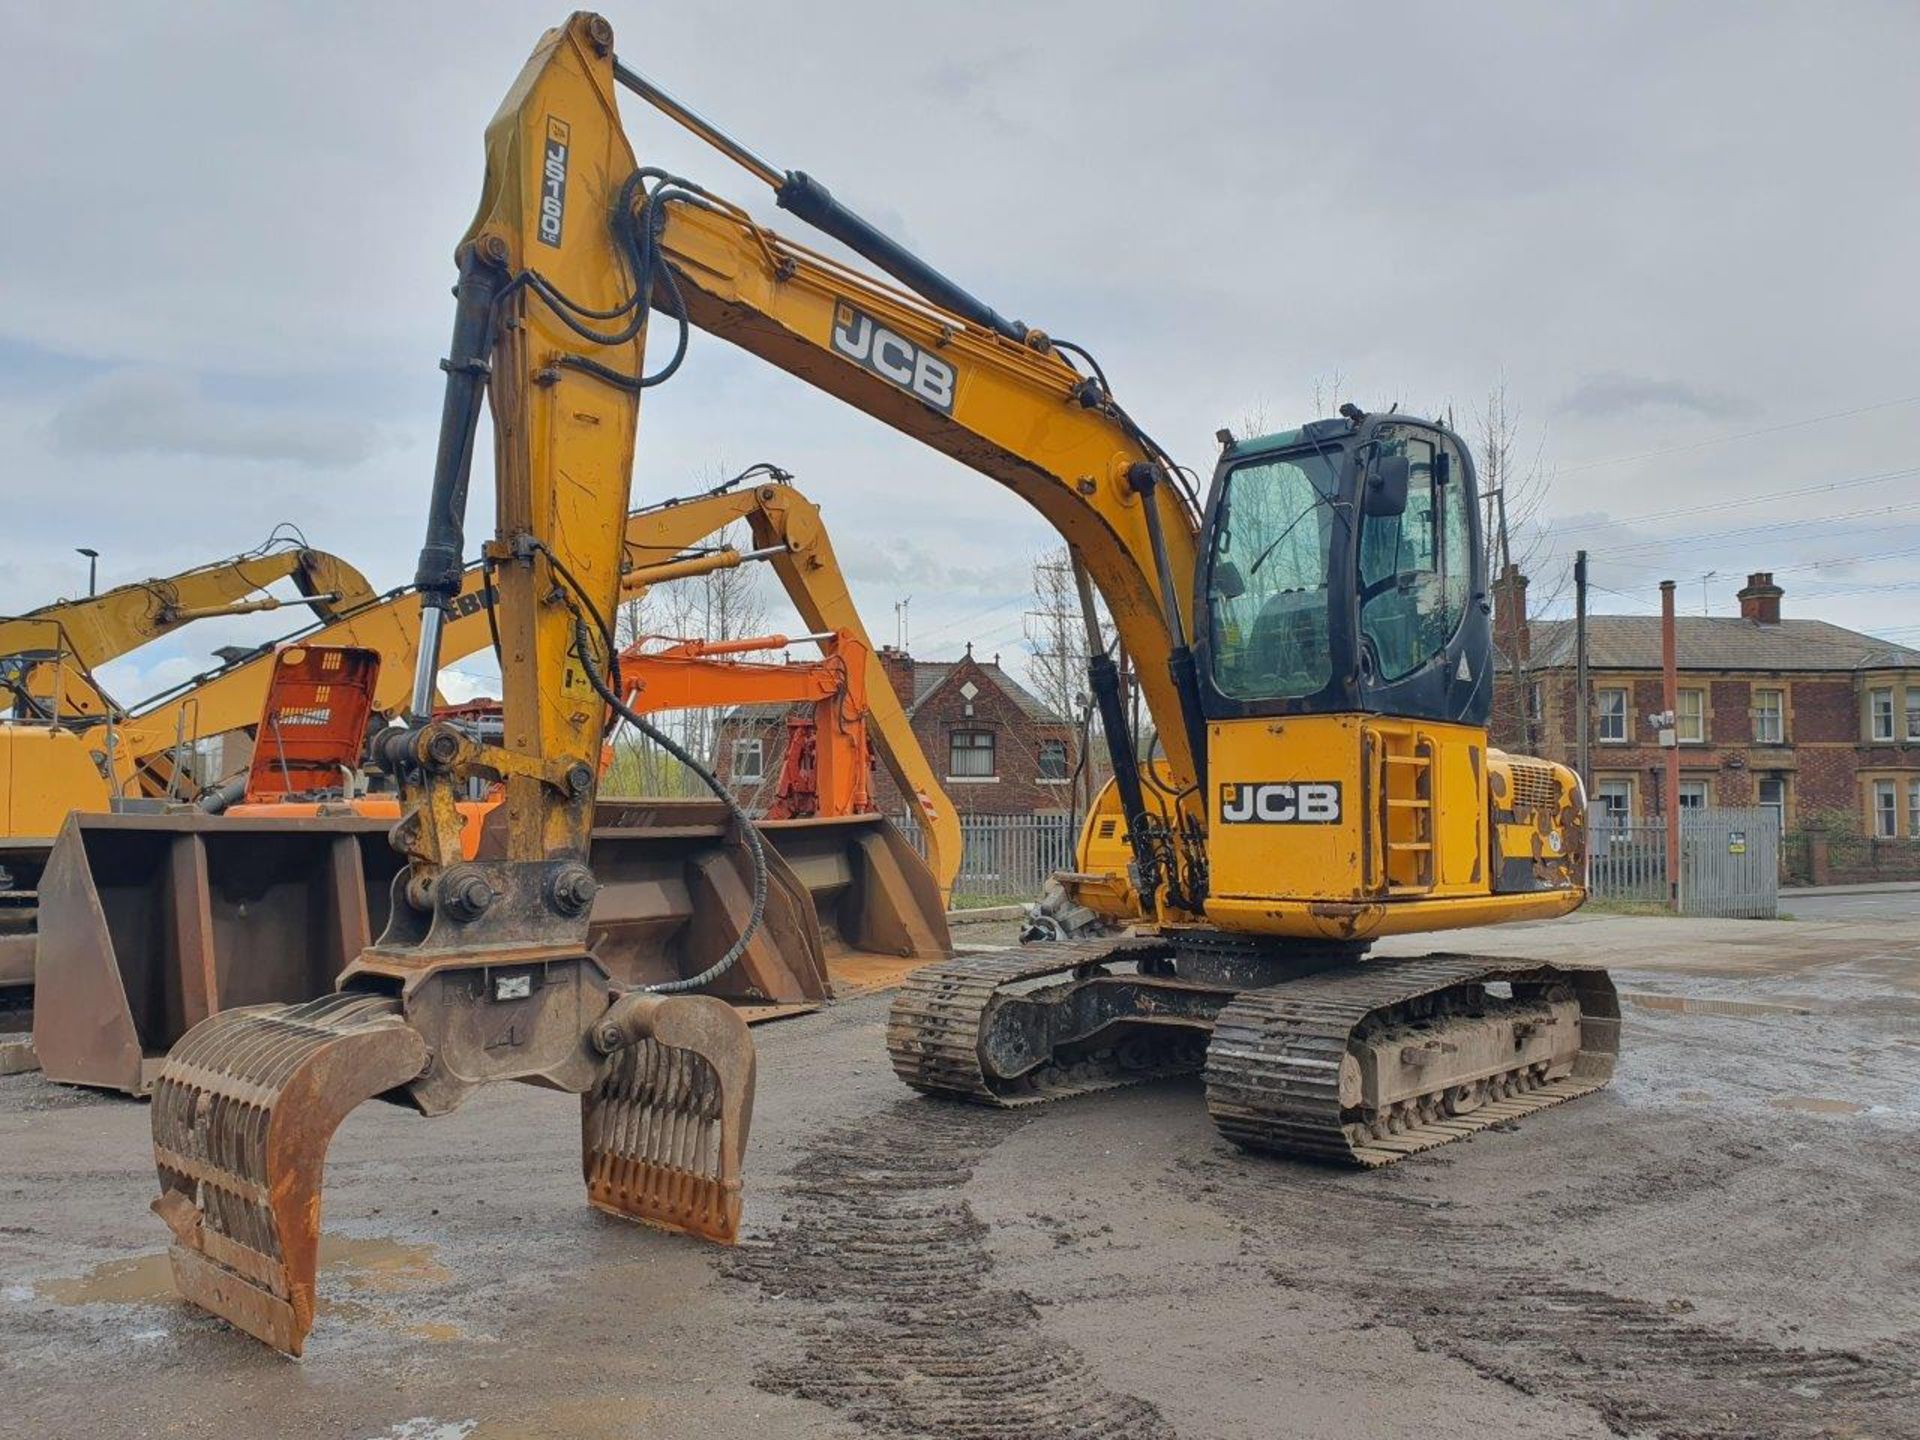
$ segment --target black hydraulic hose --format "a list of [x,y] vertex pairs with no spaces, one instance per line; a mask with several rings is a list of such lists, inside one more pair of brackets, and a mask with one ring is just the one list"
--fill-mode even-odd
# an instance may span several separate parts
[[[593,660],[592,635],[585,616],[577,607],[574,613],[575,642],[586,675],[601,699],[621,718],[687,768],[693,771],[723,804],[744,836],[753,871],[750,917],[737,938],[721,958],[698,974],[641,988],[650,993],[674,994],[701,989],[721,977],[739,961],[763,922],[768,884],[768,868],[762,839],[751,818],[718,778],[687,750],[624,703]],[[615,668],[617,680],[617,657],[608,656]]]

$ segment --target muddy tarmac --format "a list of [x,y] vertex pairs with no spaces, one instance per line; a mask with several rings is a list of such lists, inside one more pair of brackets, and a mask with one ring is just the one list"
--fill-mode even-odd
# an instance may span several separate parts
[[1802,921],[1723,922],[1589,916],[1473,937],[1489,953],[1614,960],[1626,1001],[1622,1072],[1611,1089],[1376,1173],[1353,1173],[1242,1156],[1211,1132],[1197,1082],[1165,1083],[1006,1114],[912,1097],[883,1058],[884,995],[757,1030],[763,1071],[748,1174],[747,1242],[730,1253],[624,1224],[584,1206],[576,1101],[531,1089],[503,1087],[432,1123],[391,1107],[365,1106],[344,1125],[330,1157],[319,1316],[303,1361],[281,1358],[170,1296],[142,1105],[14,1075],[0,1090],[0,1437],[317,1436],[361,1440],[489,1440],[493,1437],[978,1437],[982,1440],[1552,1437],[1920,1437],[1920,940],[1906,918],[1842,912]]

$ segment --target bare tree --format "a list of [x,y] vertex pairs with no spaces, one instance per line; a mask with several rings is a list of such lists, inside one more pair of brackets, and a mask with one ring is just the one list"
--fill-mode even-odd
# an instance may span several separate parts
[[[742,565],[660,585],[621,606],[618,633],[623,646],[655,639],[734,640],[765,632],[767,612],[758,565]],[[602,787],[607,793],[621,795],[680,796],[707,793],[701,780],[651,742],[624,726],[615,741],[614,763]],[[660,713],[648,719],[687,751],[712,765],[724,712],[716,707]],[[751,548],[744,526],[734,525],[719,533],[709,543],[716,547]],[[757,786],[736,791],[743,804],[753,809],[773,777],[766,775]]]
[[[1088,677],[1090,658],[1087,630],[1067,547],[1058,547],[1042,552],[1035,560],[1033,574],[1033,608],[1025,614],[1026,680],[1035,693],[1052,711],[1081,725],[1080,797],[1083,806],[1091,803],[1097,760],[1104,737],[1092,709]],[[1104,643],[1111,646],[1114,629],[1096,595],[1096,616]]]
[[[1490,387],[1484,407],[1473,418],[1481,495],[1486,506],[1485,535],[1488,574],[1498,580],[1512,566],[1528,579],[1526,604],[1531,616],[1542,614],[1558,605],[1570,580],[1565,566],[1548,566],[1554,557],[1541,512],[1551,486],[1551,471],[1544,461],[1545,435],[1525,437],[1519,408],[1511,401],[1504,373]],[[1532,701],[1533,680],[1528,649],[1519,644],[1517,631],[1510,627],[1494,635],[1494,642],[1507,660],[1510,689],[1503,708],[1530,753],[1539,741]]]

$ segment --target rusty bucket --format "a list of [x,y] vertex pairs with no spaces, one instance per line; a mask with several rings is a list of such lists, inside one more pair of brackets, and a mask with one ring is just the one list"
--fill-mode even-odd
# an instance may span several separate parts
[[387,843],[387,823],[346,815],[304,819],[210,817],[203,814],[111,815],[76,813],[68,817],[41,878],[35,975],[34,1044],[44,1073],[58,1081],[146,1094],[163,1056],[195,1024],[220,1010],[272,1002],[294,1002],[328,994],[338,972],[383,928],[390,884],[402,861]]

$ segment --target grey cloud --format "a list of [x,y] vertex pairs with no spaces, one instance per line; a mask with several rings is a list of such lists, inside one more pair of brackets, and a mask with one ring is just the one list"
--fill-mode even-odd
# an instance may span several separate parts
[[292,404],[267,405],[241,404],[210,398],[189,380],[153,370],[121,370],[91,381],[53,412],[48,424],[55,449],[74,455],[158,455],[279,462],[320,469],[349,467],[367,460],[378,447],[373,426],[336,416],[313,414]]
[[1640,411],[1667,409],[1687,412],[1711,419],[1731,419],[1746,413],[1746,407],[1723,393],[1684,382],[1617,373],[1586,376],[1571,388],[1562,403],[1564,411],[1587,419],[1617,419]]

